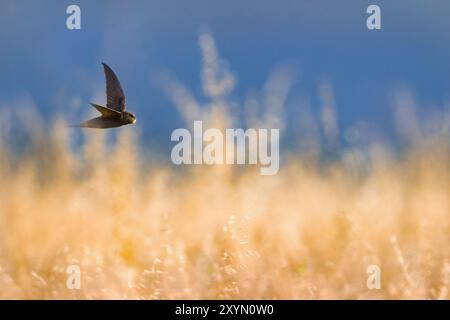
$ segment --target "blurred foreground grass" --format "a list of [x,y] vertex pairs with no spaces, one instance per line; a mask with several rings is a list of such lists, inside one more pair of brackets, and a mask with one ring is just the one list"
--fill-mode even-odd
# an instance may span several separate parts
[[[50,133],[33,135],[28,152],[20,157],[14,156],[7,144],[0,144],[0,298],[50,299],[133,298],[153,299],[280,298],[289,299],[356,298],[450,298],[450,229],[449,194],[450,168],[448,142],[438,141],[412,147],[399,158],[375,148],[371,151],[373,159],[366,174],[355,176],[342,159],[323,166],[313,157],[292,156],[276,176],[260,176],[257,169],[236,170],[226,166],[186,168],[182,171],[161,165],[148,166],[129,130],[121,132],[115,145],[107,149],[104,132],[90,131],[80,153],[71,152],[67,139],[67,130],[58,123]],[[73,263],[81,267],[81,290],[68,290],[66,268]],[[374,264],[381,266],[381,290],[368,290],[366,268]]]

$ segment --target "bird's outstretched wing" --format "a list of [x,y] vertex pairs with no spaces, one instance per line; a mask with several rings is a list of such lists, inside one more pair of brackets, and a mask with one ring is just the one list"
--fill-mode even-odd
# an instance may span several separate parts
[[119,119],[121,118],[106,118],[102,116],[95,118],[83,122],[78,125],[72,126],[73,127],[91,128],[100,129],[112,128],[119,127],[123,125],[123,122]]
[[107,102],[107,107],[110,109],[116,110],[120,112],[124,111],[126,106],[125,103],[125,96],[122,89],[121,85],[117,77],[113,71],[109,66],[104,63],[102,63],[104,70],[106,80]]
[[102,116],[109,117],[116,117],[120,118],[121,117],[121,113],[119,111],[106,107],[98,105],[99,104],[90,103],[91,105],[92,106],[98,110],[102,115]]

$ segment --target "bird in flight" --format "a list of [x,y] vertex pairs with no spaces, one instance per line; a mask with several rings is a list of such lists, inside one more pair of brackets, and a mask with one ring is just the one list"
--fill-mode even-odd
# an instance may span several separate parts
[[85,121],[74,127],[93,128],[110,128],[119,127],[124,125],[136,123],[136,117],[133,113],[125,111],[126,106],[125,101],[125,97],[120,83],[116,75],[110,67],[104,63],[102,63],[104,70],[106,81],[107,104],[106,107],[92,103],[90,104],[101,113],[101,116]]

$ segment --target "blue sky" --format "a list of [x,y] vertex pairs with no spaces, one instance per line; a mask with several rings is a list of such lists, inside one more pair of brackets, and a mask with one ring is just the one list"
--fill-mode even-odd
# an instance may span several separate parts
[[[118,74],[127,97],[128,108],[137,114],[141,135],[156,146],[170,145],[170,131],[183,125],[177,110],[158,85],[157,76],[167,70],[201,98],[201,54],[198,44],[199,32],[206,28],[212,33],[221,58],[227,61],[238,82],[232,95],[238,100],[244,99],[249,90],[262,88],[272,69],[281,64],[289,65],[297,74],[295,84],[289,95],[286,114],[297,115],[296,101],[309,101],[313,110],[317,104],[317,86],[324,78],[332,85],[335,97],[339,127],[346,128],[359,121],[364,121],[384,132],[393,133],[392,96],[400,87],[408,89],[417,101],[421,114],[442,108],[450,99],[450,2],[445,0],[373,1],[354,0],[344,1],[303,0],[283,1],[85,1],[16,1],[2,0],[0,15],[0,106],[25,97],[32,100],[45,119],[50,121],[55,115],[67,115],[68,121],[83,120],[89,110],[89,104],[105,86],[100,62],[107,62]],[[369,31],[366,27],[366,9],[369,4],[378,4],[382,11],[382,31]],[[81,7],[82,30],[69,31],[66,27],[66,7],[74,3]]]

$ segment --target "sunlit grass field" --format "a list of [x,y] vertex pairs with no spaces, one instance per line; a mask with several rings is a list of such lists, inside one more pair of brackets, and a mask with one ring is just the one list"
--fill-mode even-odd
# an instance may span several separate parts
[[[28,133],[18,146],[12,133],[0,135],[0,298],[9,299],[420,299],[450,299],[450,164],[448,112],[430,122],[432,130],[428,130],[423,119],[414,121],[414,114],[401,111],[397,126],[404,142],[400,151],[382,141],[373,141],[352,147],[334,149],[334,156],[324,158],[318,150],[338,136],[329,92],[325,90],[325,106],[322,110],[323,122],[318,127],[325,139],[311,140],[308,151],[282,148],[282,164],[276,176],[260,176],[258,166],[191,166],[177,167],[168,162],[151,160],[157,155],[147,152],[133,127],[118,129],[115,143],[109,143],[107,131],[84,131],[81,146],[73,147],[73,129],[67,129],[62,121],[32,125],[28,113],[22,124]],[[233,77],[227,73],[217,81],[217,54],[211,37],[204,36],[199,40],[204,56],[203,84],[205,93],[212,101],[205,112],[198,107],[186,88],[166,79],[164,86],[189,126],[192,119],[206,118],[210,125],[225,127],[232,122],[231,107],[224,102],[224,97],[233,85]],[[261,121],[250,121],[256,126],[284,127],[278,117],[288,83],[285,73],[274,75],[266,87],[267,112]],[[67,287],[67,267],[78,265],[81,272],[81,288],[75,291]],[[381,272],[381,288],[370,290],[367,286],[367,267],[378,265]],[[301,135],[290,139],[301,144],[307,139]]]
[[[56,126],[52,133],[33,142],[33,151],[17,160],[4,147],[1,153],[0,178],[0,297],[33,299],[76,298],[208,299],[227,298],[341,299],[378,298],[398,299],[407,298],[449,298],[450,265],[449,152],[442,144],[414,148],[397,160],[380,152],[367,174],[357,178],[339,161],[321,166],[312,158],[292,157],[276,176],[260,176],[258,170],[236,170],[230,166],[197,167],[179,172],[168,166],[146,166],[129,131],[119,135],[117,143],[109,149],[104,145],[104,133],[89,133],[81,154],[72,154],[64,140],[64,128]],[[71,290],[66,287],[66,267],[74,264],[81,268],[81,290]],[[381,268],[381,290],[369,290],[366,285],[368,266],[374,264]]]

